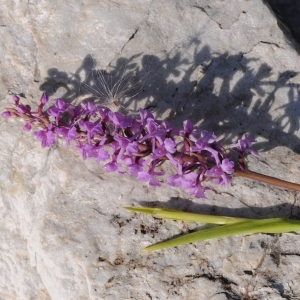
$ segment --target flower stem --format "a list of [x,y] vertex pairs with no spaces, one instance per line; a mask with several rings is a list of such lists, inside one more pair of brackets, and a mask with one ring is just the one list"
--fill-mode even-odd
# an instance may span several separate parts
[[298,184],[289,182],[279,179],[273,177],[258,173],[248,170],[244,172],[236,167],[234,174],[232,175],[243,177],[262,182],[280,187],[300,192],[300,185]]

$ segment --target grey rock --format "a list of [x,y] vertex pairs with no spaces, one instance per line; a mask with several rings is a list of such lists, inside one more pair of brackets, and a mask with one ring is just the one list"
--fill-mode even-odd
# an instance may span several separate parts
[[[299,218],[298,195],[294,192],[235,177],[229,187],[214,186],[207,194],[208,199],[196,200],[182,190],[163,185],[159,188],[154,188],[129,176],[106,173],[103,167],[92,160],[83,161],[77,151],[61,142],[51,149],[41,148],[40,143],[30,133],[22,132],[22,121],[0,119],[0,126],[0,186],[0,299],[7,299],[239,299],[299,299],[299,256],[300,242],[297,233],[278,235],[256,234],[217,239],[145,254],[141,252],[141,248],[202,225],[158,219],[125,211],[122,206],[156,206],[205,213],[254,218],[273,217]],[[34,106],[38,103],[42,92],[47,92],[53,100],[58,97],[77,103],[89,97],[83,85],[92,81],[93,70],[101,70],[103,76],[121,78],[124,70],[130,79],[140,81],[135,98],[121,98],[119,108],[109,101],[104,104],[127,114],[137,115],[140,107],[150,109],[157,117],[171,122],[178,127],[188,118],[205,129],[213,131],[220,136],[227,135],[229,145],[246,132],[258,140],[256,147],[261,157],[249,157],[249,166],[252,170],[294,182],[300,182],[299,137],[299,58],[297,52],[286,40],[270,10],[260,1],[80,1],[32,1],[26,2],[13,1],[0,3],[0,40],[1,46],[0,111],[11,105],[11,94],[21,95],[23,101]],[[170,172],[172,166],[163,164],[164,171]]]

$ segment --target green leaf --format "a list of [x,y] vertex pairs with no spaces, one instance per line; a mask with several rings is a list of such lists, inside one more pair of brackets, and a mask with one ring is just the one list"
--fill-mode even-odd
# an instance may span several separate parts
[[255,220],[251,219],[248,221],[243,221],[238,223],[219,226],[213,228],[201,230],[193,233],[189,234],[170,240],[149,246],[144,249],[143,248],[143,252],[147,252],[175,246],[206,240],[210,239],[242,234],[257,233],[281,233],[295,231],[300,231],[300,221],[296,220],[292,220],[279,218],[273,218],[269,219]]
[[206,240],[210,239],[242,234],[261,233],[282,233],[294,231],[300,231],[300,220],[295,220],[280,218],[261,219],[261,220],[242,218],[238,218],[222,216],[215,216],[203,214],[188,213],[183,211],[155,208],[147,208],[125,207],[124,208],[131,211],[145,213],[158,217],[170,219],[214,224],[221,225],[215,227],[194,232],[180,237],[155,244],[143,249],[144,252],[147,252],[180,245]]
[[147,207],[145,208],[127,207],[123,207],[126,209],[131,211],[143,213],[153,215],[154,217],[165,218],[175,220],[180,220],[192,222],[198,222],[205,223],[222,225],[223,224],[232,224],[247,220],[251,220],[251,219],[220,216],[215,216],[211,215],[203,214],[190,213],[177,210],[164,209],[160,208],[151,208]]

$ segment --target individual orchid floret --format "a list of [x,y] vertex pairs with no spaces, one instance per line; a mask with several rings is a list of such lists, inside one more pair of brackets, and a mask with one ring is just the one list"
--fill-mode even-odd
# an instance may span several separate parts
[[107,172],[114,172],[118,171],[119,173],[123,173],[124,175],[124,172],[119,171],[119,168],[121,168],[121,164],[117,163],[116,158],[113,158],[113,161],[109,162],[111,163],[108,163],[104,166]]
[[190,138],[188,137],[192,134],[199,134],[201,132],[199,128],[193,124],[190,120],[187,120],[183,122],[183,130],[180,130],[180,133],[184,134],[185,137]]
[[70,142],[75,139],[77,135],[76,132],[76,128],[75,126],[71,127],[67,127],[61,126],[63,127],[58,127],[55,129],[55,133],[59,136],[57,137],[64,137],[66,140],[66,144],[68,148],[70,146]]
[[222,163],[214,167],[207,171],[206,171],[205,175],[208,176],[212,177],[217,184],[225,185],[229,185],[228,184],[230,180],[229,174],[230,175],[234,173],[234,163],[227,158],[225,158],[222,162]]
[[94,122],[80,120],[78,124],[79,124],[80,128],[84,129],[87,133],[88,137],[88,143],[91,144],[91,137],[103,132],[101,125],[98,123],[100,123],[100,119]]
[[176,148],[176,143],[170,138],[166,138],[163,142],[163,144],[154,150],[153,155],[154,153],[153,157],[154,159],[158,159],[162,157],[166,156],[174,166],[177,166],[177,162],[176,161],[173,157],[172,154],[173,154],[177,151]]
[[88,113],[90,113],[93,117],[94,115],[95,114],[97,109],[96,110],[96,106],[91,102],[87,102],[89,103],[84,104],[86,103],[82,103],[81,105],[84,110]]
[[183,177],[181,181],[182,185],[182,188],[187,189],[189,189],[191,195],[193,195],[197,198],[206,198],[205,193],[205,191],[209,189],[209,188],[202,185],[203,173],[197,174],[195,172],[191,172],[189,173],[188,173],[184,176]]
[[249,153],[253,155],[258,156],[260,155],[255,150],[250,148],[252,144],[256,142],[256,140],[252,138],[246,133],[247,134],[244,134],[243,138],[239,140],[238,141],[236,144],[231,145],[232,148],[236,148],[236,150],[234,151],[238,152],[239,157],[238,159],[238,163],[239,167],[242,171],[246,172],[247,168],[247,162],[245,158],[245,156],[248,152]]
[[141,109],[139,111],[141,119],[139,121],[143,127],[144,126],[147,124],[147,120],[150,119],[154,119],[154,117],[150,111]]
[[58,123],[61,115],[66,111],[69,106],[70,105],[66,103],[60,98],[58,98],[55,103],[53,107],[49,108],[48,111],[49,115],[54,116],[56,120],[56,124],[58,127]]
[[138,173],[138,179],[149,183],[152,186],[161,186],[161,185],[158,181],[156,177],[157,176],[161,176],[165,174],[162,172],[155,172],[155,166],[157,162],[158,161],[153,161],[148,171],[143,171]]
[[244,134],[243,138],[239,140],[238,141],[236,144],[231,145],[231,147],[236,147],[241,153],[243,155],[246,153],[250,153],[256,156],[259,156],[258,152],[253,149],[250,148],[251,145],[256,142],[256,140],[252,138],[246,133],[247,134]]
[[105,139],[103,139],[99,144],[94,146],[90,145],[89,144],[84,153],[83,152],[83,150],[81,150],[83,154],[87,156],[85,157],[91,157],[96,158],[98,162],[107,160],[111,157],[110,156],[107,150],[103,149],[103,145],[105,141]]
[[38,131],[34,133],[37,138],[41,141],[43,149],[45,147],[52,147],[55,143],[55,139],[54,134],[52,130],[52,124],[50,124],[47,129]]

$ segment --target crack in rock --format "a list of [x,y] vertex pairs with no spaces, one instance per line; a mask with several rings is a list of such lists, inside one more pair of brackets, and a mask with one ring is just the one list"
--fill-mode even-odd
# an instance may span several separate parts
[[119,52],[117,52],[116,56],[110,61],[107,67],[107,69],[108,69],[113,61],[120,55],[121,55],[124,49],[131,40],[134,39],[135,36],[138,31],[139,31],[140,25],[139,26],[129,38],[127,42],[124,44]]
[[221,24],[214,19],[208,14],[204,8],[200,6],[195,5],[192,7],[199,9],[203,12],[213,21],[218,25],[220,29],[223,29]]
[[130,41],[134,39],[135,36],[139,30],[143,23],[147,23],[149,19],[150,15],[150,9],[154,1],[154,0],[150,3],[147,13],[147,18],[140,23],[137,28],[134,32],[129,38],[126,43],[122,46],[121,50],[117,52],[116,56],[110,61],[106,69],[108,69],[113,61],[119,56],[121,55],[124,49]]

